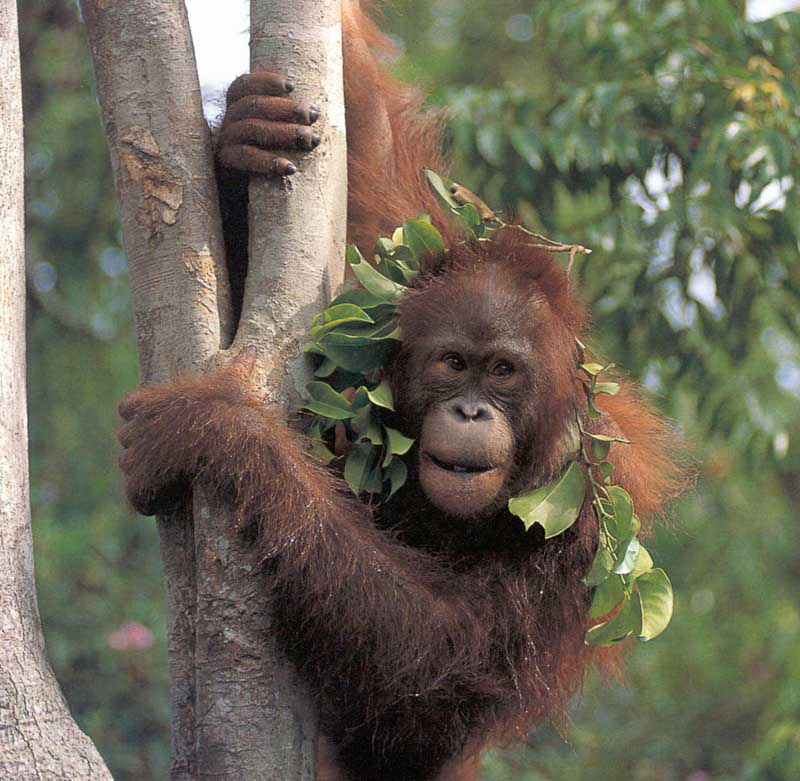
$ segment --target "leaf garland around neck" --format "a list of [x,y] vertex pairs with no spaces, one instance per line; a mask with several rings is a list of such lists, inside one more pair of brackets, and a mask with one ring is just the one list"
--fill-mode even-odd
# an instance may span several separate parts
[[[306,352],[319,357],[313,380],[306,385],[308,399],[300,409],[313,416],[307,431],[310,452],[324,464],[343,460],[343,476],[357,497],[366,494],[379,501],[388,501],[407,481],[408,469],[403,457],[409,454],[415,441],[386,423],[386,417],[395,410],[390,384],[383,378],[383,368],[402,341],[397,316],[398,305],[419,273],[422,258],[442,256],[446,250],[442,236],[425,213],[397,228],[391,238],[379,237],[374,250],[375,263],[370,265],[355,245],[347,246],[346,260],[361,286],[341,292],[324,311],[313,317]],[[664,569],[654,568],[652,558],[637,536],[641,526],[628,491],[613,483],[613,465],[606,460],[611,448],[630,444],[623,438],[591,433],[577,420],[580,442],[566,469],[554,481],[509,500],[508,510],[522,520],[527,531],[534,525],[542,526],[546,540],[569,529],[579,518],[588,490],[599,533],[595,558],[583,582],[594,590],[588,617],[598,621],[586,632],[585,643],[595,646],[611,646],[633,636],[646,642],[663,632],[672,617],[673,591]],[[507,225],[473,193],[426,169],[427,182],[451,215],[461,223],[468,241],[487,241],[498,228],[519,229],[536,240],[535,246],[548,252],[569,252],[569,273],[575,254],[591,252],[581,245],[559,243],[517,225]],[[581,378],[586,394],[589,420],[603,416],[595,401],[599,395],[617,395],[619,384],[601,378],[612,366],[586,360],[588,348],[579,341]]]

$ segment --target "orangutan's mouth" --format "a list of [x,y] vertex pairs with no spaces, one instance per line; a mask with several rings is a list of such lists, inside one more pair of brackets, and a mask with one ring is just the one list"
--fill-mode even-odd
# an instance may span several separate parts
[[481,474],[492,471],[496,468],[489,465],[450,463],[428,452],[422,455],[435,466],[439,469],[454,473]]
[[440,469],[445,472],[468,475],[480,475],[492,472],[497,468],[489,464],[478,464],[456,463],[450,462],[436,456],[431,453],[426,452],[421,456],[427,461],[438,469]]

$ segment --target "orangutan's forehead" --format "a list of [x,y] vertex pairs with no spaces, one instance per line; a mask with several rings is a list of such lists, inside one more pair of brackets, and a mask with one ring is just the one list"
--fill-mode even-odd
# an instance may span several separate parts
[[431,324],[436,332],[465,336],[474,341],[489,342],[499,340],[505,341],[524,340],[532,327],[530,313],[511,306],[500,306],[497,301],[489,301],[479,298],[469,301],[453,302],[451,306],[437,312]]
[[495,300],[469,296],[452,298],[434,311],[428,311],[425,323],[417,323],[414,329],[417,344],[424,344],[424,349],[435,349],[445,347],[467,353],[476,350],[483,352],[504,352],[525,355],[532,350],[532,339],[536,329],[529,309],[520,311],[513,307],[503,307]]
[[515,335],[527,333],[541,310],[542,301],[537,291],[522,285],[512,276],[493,266],[489,266],[455,278],[446,295],[440,297],[439,306],[433,307],[433,314],[438,316],[439,324],[463,331],[477,332],[489,339],[492,335],[507,339]]

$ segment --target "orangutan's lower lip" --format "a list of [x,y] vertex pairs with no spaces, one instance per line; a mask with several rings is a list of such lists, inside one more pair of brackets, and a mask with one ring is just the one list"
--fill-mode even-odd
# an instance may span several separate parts
[[505,467],[475,463],[463,463],[469,460],[466,456],[460,458],[461,463],[451,463],[440,456],[434,456],[429,452],[423,450],[419,465],[419,479],[425,494],[431,503],[449,516],[456,518],[475,517],[495,501],[500,494],[506,479],[506,471]]
[[445,461],[427,452],[423,455],[429,462],[439,469],[453,473],[460,474],[483,474],[494,470],[494,467],[487,465],[461,464],[451,463]]

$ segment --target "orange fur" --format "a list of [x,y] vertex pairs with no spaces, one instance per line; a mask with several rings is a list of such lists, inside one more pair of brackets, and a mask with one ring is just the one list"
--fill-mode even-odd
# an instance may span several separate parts
[[600,396],[597,405],[614,423],[620,434],[632,444],[613,444],[608,458],[614,466],[614,480],[625,487],[632,497],[638,514],[643,521],[652,521],[653,517],[662,511],[667,503],[680,495],[688,488],[692,479],[690,471],[686,469],[685,445],[675,431],[653,407],[640,387],[629,381],[622,381],[618,396]]
[[388,235],[405,220],[422,212],[433,214],[435,223],[449,243],[460,238],[451,221],[442,217],[441,209],[422,176],[423,167],[446,173],[447,165],[441,154],[441,138],[444,124],[441,112],[423,111],[424,95],[418,90],[393,78],[376,58],[376,51],[387,57],[394,50],[391,43],[353,0],[347,0],[343,7],[344,78],[348,144],[348,239],[359,246],[369,257],[376,240],[381,235]]

